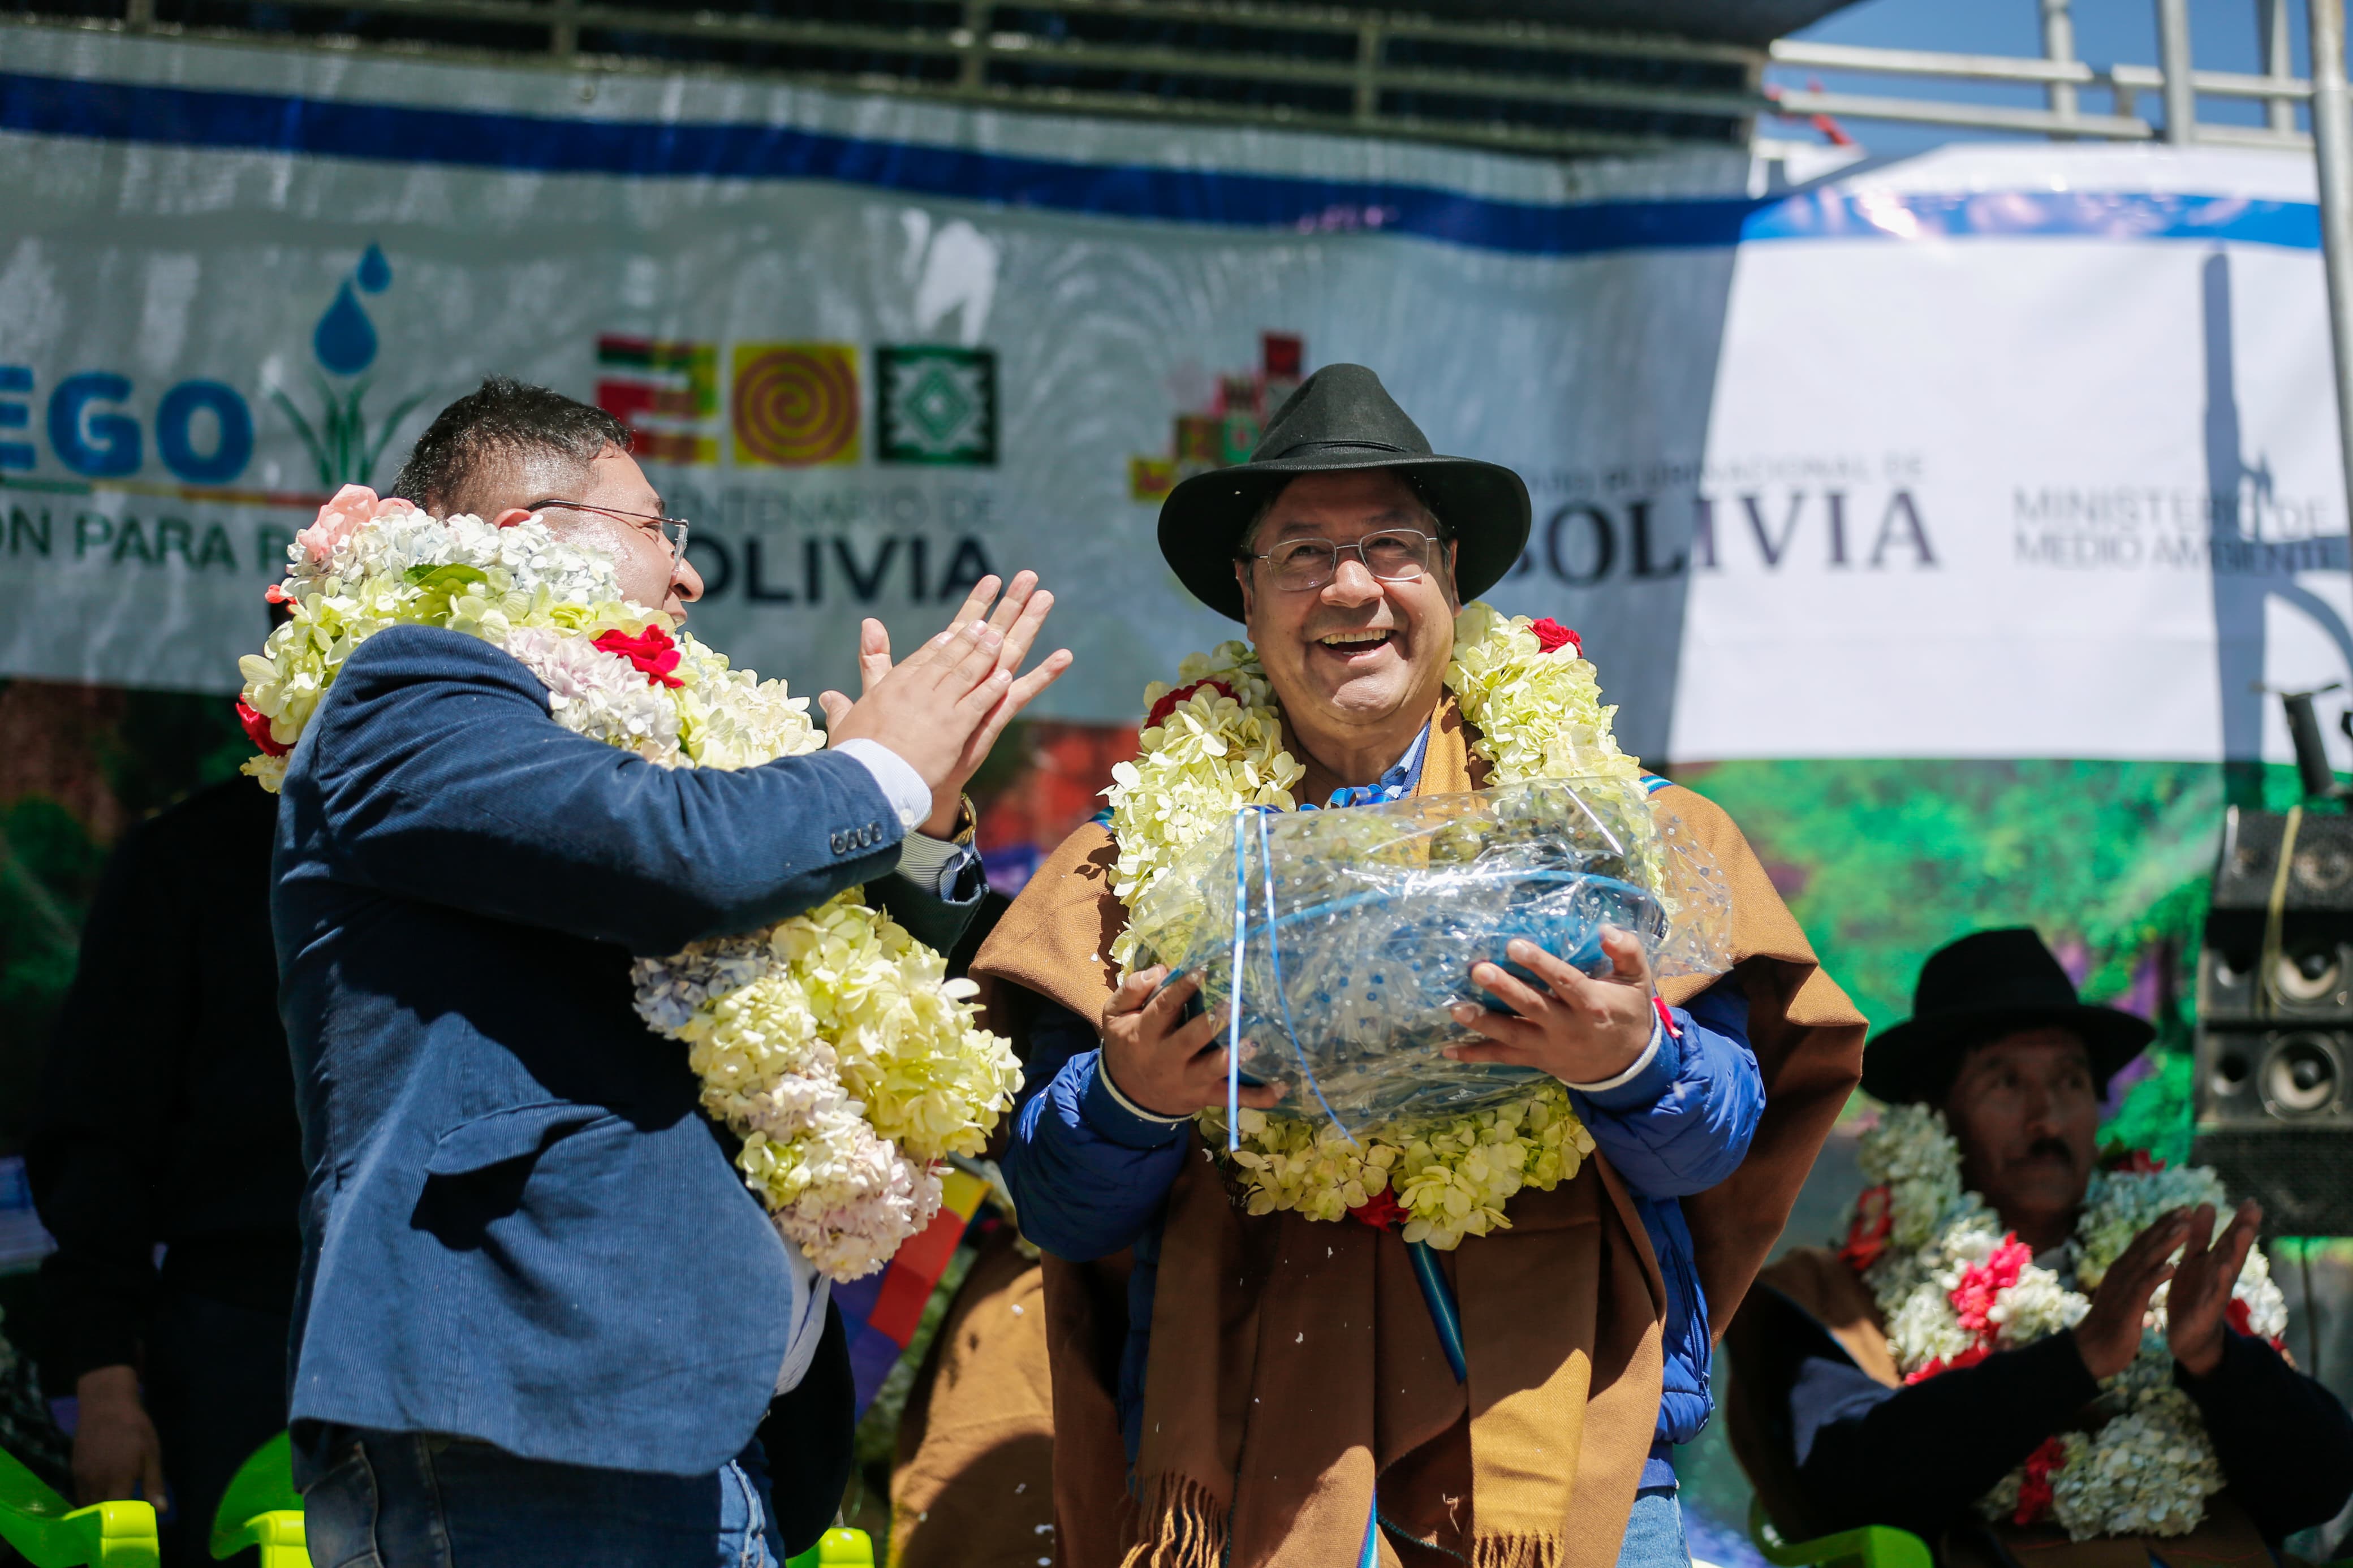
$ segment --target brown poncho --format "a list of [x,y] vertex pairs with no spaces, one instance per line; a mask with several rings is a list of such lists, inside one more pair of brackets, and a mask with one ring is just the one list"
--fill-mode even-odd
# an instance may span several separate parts
[[[1211,1152],[1198,1143],[1169,1196],[1151,1331],[1141,1450],[1131,1489],[1115,1412],[1116,1364],[1125,1331],[1123,1264],[1046,1262],[1060,1561],[1076,1568],[1245,1568],[1358,1560],[1378,1477],[1384,1563],[1403,1563],[1393,1536],[1412,1536],[1483,1568],[1612,1568],[1656,1423],[1665,1294],[1641,1225],[1619,1178],[1598,1158],[1550,1193],[1522,1191],[1508,1206],[1511,1227],[1444,1254],[1461,1306],[1470,1381],[1454,1382],[1396,1234],[1280,1213],[1250,1218],[1232,1201]],[[1730,1182],[1684,1203],[1706,1297],[1727,1320],[1784,1222],[1821,1141],[1858,1078],[1864,1022],[1829,978],[1734,824],[1704,798],[1671,787],[1651,797],[1713,852],[1733,894],[1735,953],[1768,1103],[1746,1163]],[[1109,887],[1115,851],[1108,830],[1092,824],[1074,833],[1041,868],[984,946],[971,971],[989,986],[997,1027],[1021,1026],[1026,991],[1096,1019],[1119,978],[1107,956],[1127,916]],[[1479,787],[1464,724],[1450,698],[1432,730],[1419,791],[1435,795]],[[1311,763],[1300,793],[1319,799],[1337,785]],[[1695,977],[1663,988],[1683,1002],[1706,984]]]

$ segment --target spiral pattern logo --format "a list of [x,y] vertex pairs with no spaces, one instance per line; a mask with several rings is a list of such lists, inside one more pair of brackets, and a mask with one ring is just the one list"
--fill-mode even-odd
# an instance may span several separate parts
[[861,400],[855,345],[830,343],[740,344],[733,352],[732,412],[737,463],[791,468],[855,464],[858,460]]

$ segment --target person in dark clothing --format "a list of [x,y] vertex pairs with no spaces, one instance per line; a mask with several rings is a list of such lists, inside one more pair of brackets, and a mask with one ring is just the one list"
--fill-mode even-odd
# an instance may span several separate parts
[[[1871,1523],[1905,1527],[1932,1542],[1945,1562],[2007,1562],[2113,1551],[2114,1537],[2073,1545],[2026,1500],[1989,1524],[1977,1503],[2057,1436],[2082,1428],[2105,1379],[2123,1372],[2141,1352],[2145,1314],[2163,1284],[2172,1384],[2192,1401],[2227,1481],[2189,1534],[2145,1538],[2150,1555],[2166,1563],[2263,1556],[2290,1532],[2332,1519],[2353,1491],[2353,1418],[2336,1397],[2248,1327],[2232,1290],[2260,1224],[2260,1207],[2246,1203],[2218,1237],[2211,1205],[2158,1215],[2106,1268],[2080,1322],[2021,1345],[1935,1362],[1901,1377],[1882,1309],[1862,1272],[1884,1247],[1886,1204],[1863,1203],[1845,1248],[1799,1250],[1767,1268],[1727,1335],[1735,1375],[1727,1405],[1736,1451],[1784,1534],[1815,1534]],[[1932,956],[1921,975],[1914,1019],[1876,1037],[1865,1056],[1863,1087],[1885,1101],[1936,1105],[1959,1149],[1963,1184],[1997,1212],[2000,1226],[2063,1278],[2076,1266],[2075,1228],[2095,1165],[2094,1135],[2106,1080],[2152,1037],[2148,1024],[2116,1010],[2080,1005],[2064,973],[2031,930],[1971,935]]]
[[167,1562],[203,1563],[214,1508],[238,1465],[286,1424],[285,1373],[290,1310],[301,1252],[297,1209],[304,1178],[290,1059],[279,1013],[268,894],[277,803],[255,781],[240,777],[203,790],[133,829],[114,854],[87,921],[76,978],[61,1012],[26,1154],[36,1204],[58,1248],[42,1266],[42,1299],[54,1348],[48,1375],[79,1396],[72,1472],[79,1502],[142,1496],[158,1503]]

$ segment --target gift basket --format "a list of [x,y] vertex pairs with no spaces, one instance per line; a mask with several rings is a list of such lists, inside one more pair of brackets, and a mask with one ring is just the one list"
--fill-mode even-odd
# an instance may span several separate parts
[[1295,813],[1246,810],[1201,841],[1141,899],[1133,917],[1141,939],[1138,965],[1166,962],[1174,973],[1198,973],[1205,1006],[1231,1005],[1229,1030],[1240,1081],[1283,1084],[1282,1113],[1327,1117],[1345,1131],[1460,1114],[1524,1098],[1535,1068],[1451,1061],[1442,1048],[1474,1038],[1448,1011],[1462,1002],[1502,1006],[1470,981],[1471,966],[1483,959],[1533,979],[1504,955],[1510,941],[1523,937],[1590,973],[1609,970],[1599,939],[1605,925],[1630,932],[1644,945],[1655,977],[1721,973],[1728,967],[1730,901],[1718,868],[1675,820],[1656,817],[1637,779],[1541,780],[1483,792],[1412,797],[1383,805]]

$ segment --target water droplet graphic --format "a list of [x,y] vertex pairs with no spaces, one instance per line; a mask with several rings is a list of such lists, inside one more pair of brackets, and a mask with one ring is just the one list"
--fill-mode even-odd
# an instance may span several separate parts
[[382,293],[392,282],[392,269],[379,245],[372,242],[364,253],[356,270],[355,277],[361,289],[371,294]]
[[313,345],[318,360],[327,370],[343,375],[356,374],[371,364],[378,350],[378,337],[373,323],[346,282],[339,288],[336,299],[322,317],[314,331]]

